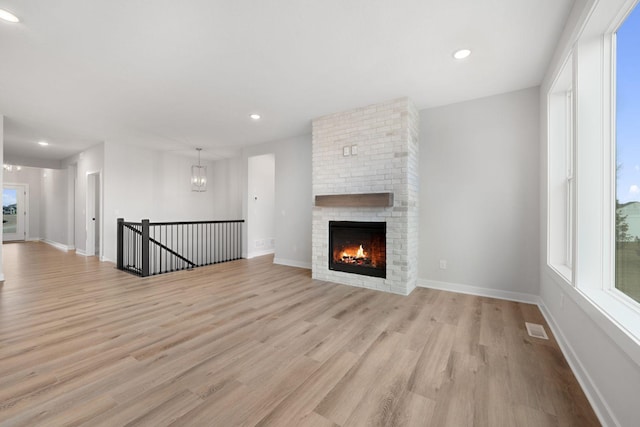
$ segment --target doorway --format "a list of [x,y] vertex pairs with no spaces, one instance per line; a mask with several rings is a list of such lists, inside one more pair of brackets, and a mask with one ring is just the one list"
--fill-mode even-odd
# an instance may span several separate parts
[[3,241],[22,241],[26,240],[27,209],[26,202],[28,189],[26,185],[20,184],[8,184],[3,186]]
[[100,215],[101,187],[101,176],[100,172],[87,173],[87,195],[86,218],[86,256],[101,256],[101,219]]

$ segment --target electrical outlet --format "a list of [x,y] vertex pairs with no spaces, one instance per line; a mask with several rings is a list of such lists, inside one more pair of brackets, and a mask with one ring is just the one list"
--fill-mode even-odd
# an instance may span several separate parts
[[445,270],[447,269],[447,261],[445,260],[440,260],[439,263],[439,268]]

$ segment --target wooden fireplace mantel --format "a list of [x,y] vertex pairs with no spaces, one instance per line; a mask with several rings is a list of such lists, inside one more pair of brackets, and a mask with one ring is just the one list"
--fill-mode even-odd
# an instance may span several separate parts
[[322,195],[315,195],[315,206],[322,207],[393,207],[393,193],[387,192],[385,193],[372,193],[350,194]]

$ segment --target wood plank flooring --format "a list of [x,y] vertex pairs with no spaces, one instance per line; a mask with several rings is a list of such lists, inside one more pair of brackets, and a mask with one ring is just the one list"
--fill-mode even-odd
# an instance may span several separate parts
[[311,280],[309,270],[273,265],[269,256],[143,279],[116,270],[113,265],[56,250],[42,243],[4,244],[5,283],[0,289],[0,426],[358,426],[594,426],[600,424],[551,335],[549,342],[528,337],[524,321],[542,323],[550,331],[536,306],[419,288],[407,297]]

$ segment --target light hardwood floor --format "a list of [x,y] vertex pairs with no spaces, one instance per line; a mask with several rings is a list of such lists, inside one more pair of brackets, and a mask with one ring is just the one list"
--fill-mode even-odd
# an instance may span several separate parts
[[61,252],[42,243],[4,244],[5,283],[0,290],[0,426],[115,426],[128,425],[221,426],[252,425],[269,426],[468,426],[588,426],[599,423],[552,336],[547,342],[526,335],[524,321],[546,324],[536,306],[419,288],[407,297],[311,280],[309,270],[273,265],[271,257],[243,260],[144,279],[117,271],[112,264]]

